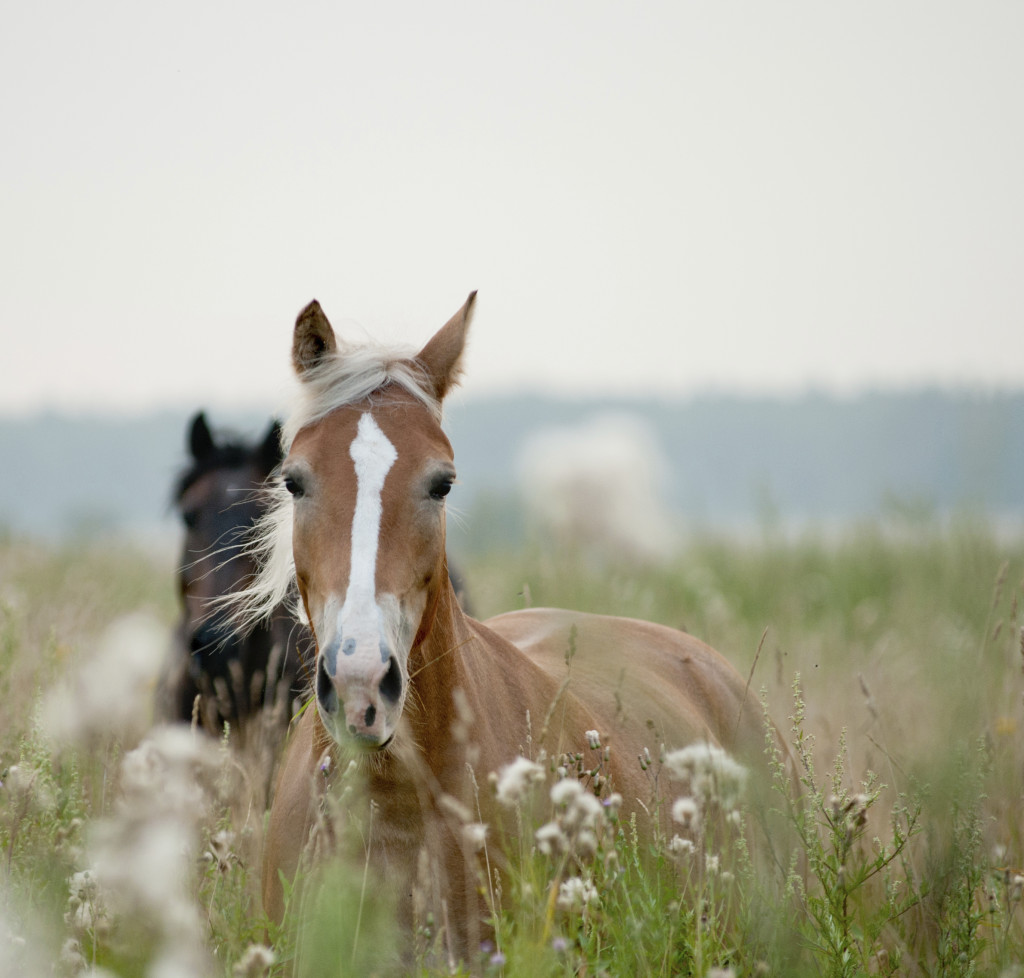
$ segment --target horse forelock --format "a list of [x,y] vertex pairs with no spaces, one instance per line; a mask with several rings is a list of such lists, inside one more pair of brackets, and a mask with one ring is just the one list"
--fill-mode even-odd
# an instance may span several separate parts
[[286,453],[298,432],[340,407],[350,406],[397,389],[405,392],[427,407],[437,421],[441,422],[442,408],[434,394],[432,382],[416,359],[414,350],[376,346],[343,347],[303,373],[292,408],[283,424],[283,442]]

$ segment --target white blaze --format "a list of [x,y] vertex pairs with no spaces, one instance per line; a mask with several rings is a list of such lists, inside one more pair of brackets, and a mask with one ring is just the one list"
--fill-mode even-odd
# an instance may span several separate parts
[[364,654],[371,651],[379,664],[380,612],[376,603],[375,575],[382,513],[382,492],[386,476],[397,458],[397,451],[368,412],[359,419],[357,434],[350,447],[349,453],[354,462],[356,479],[356,501],[351,532],[351,559],[349,585],[343,606],[338,615],[338,625],[343,637],[342,647],[339,651],[339,661],[346,657],[344,649],[350,640],[355,640],[356,647],[350,654]]

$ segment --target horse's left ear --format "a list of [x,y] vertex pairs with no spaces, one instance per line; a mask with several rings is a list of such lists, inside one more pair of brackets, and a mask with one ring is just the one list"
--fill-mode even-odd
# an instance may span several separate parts
[[471,321],[477,293],[473,290],[459,311],[438,331],[419,353],[416,359],[425,371],[432,385],[434,393],[438,402],[442,401],[447,393],[458,381],[462,371],[461,361],[469,326]]
[[336,351],[337,345],[334,332],[318,301],[314,299],[300,313],[296,321],[293,337],[292,360],[295,371],[300,377]]

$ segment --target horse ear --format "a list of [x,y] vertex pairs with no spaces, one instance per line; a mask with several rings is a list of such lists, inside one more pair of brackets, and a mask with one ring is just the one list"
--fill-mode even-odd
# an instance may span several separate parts
[[300,313],[296,321],[293,338],[292,359],[294,369],[300,377],[310,369],[320,364],[326,357],[335,352],[337,345],[334,332],[318,301],[313,300]]
[[281,423],[275,419],[269,427],[257,451],[261,471],[269,475],[282,460],[283,456],[281,441]]
[[215,450],[215,444],[203,411],[198,411],[191,423],[189,435],[189,448],[194,460],[199,461],[210,455]]
[[471,321],[477,293],[473,291],[459,311],[438,331],[419,353],[416,360],[424,369],[431,383],[438,402],[442,401],[449,389],[457,383],[462,372],[461,361],[469,326]]

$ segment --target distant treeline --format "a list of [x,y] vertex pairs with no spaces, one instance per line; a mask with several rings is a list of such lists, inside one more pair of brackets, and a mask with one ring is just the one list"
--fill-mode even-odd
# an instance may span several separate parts
[[[775,519],[796,523],[819,520],[843,522],[879,514],[892,505],[941,512],[964,510],[1024,520],[1024,392],[983,394],[937,391],[866,393],[849,399],[814,393],[786,399],[703,396],[685,400],[595,399],[564,401],[534,395],[458,401],[449,404],[447,422],[460,476],[453,502],[468,515],[482,499],[515,499],[518,455],[531,434],[546,426],[580,423],[600,413],[626,413],[647,422],[667,461],[666,502],[689,526],[723,528]],[[182,409],[126,418],[55,415],[0,419],[0,524],[15,532],[51,535],[93,530],[149,532],[172,529],[169,512],[172,479],[185,458],[185,427],[191,412]],[[211,422],[256,437],[269,417],[253,411],[220,415],[213,409]],[[608,471],[610,481],[629,480],[629,472]]]

